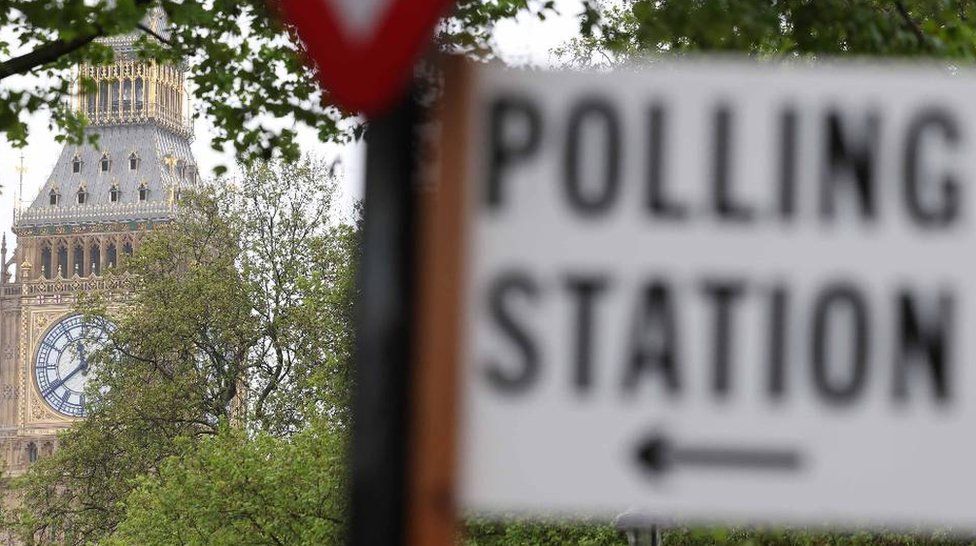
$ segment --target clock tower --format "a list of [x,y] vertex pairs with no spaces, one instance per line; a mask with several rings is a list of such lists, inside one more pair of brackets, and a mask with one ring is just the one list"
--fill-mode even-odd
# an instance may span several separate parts
[[[97,144],[65,145],[44,186],[29,205],[14,210],[15,247],[9,249],[5,238],[0,247],[0,455],[6,476],[23,474],[32,462],[56,450],[56,433],[84,416],[84,389],[88,355],[109,332],[112,324],[92,324],[75,312],[79,295],[97,291],[110,302],[123,302],[132,280],[114,271],[138,248],[144,233],[171,220],[179,190],[197,181],[197,168],[190,149],[193,128],[188,121],[183,68],[138,59],[135,48],[137,33],[101,40],[115,50],[114,64],[78,67],[79,74],[96,82],[93,89],[76,88],[74,104],[90,121],[85,133],[97,136]],[[165,38],[165,26],[161,11],[153,11],[144,22],[154,39]]]

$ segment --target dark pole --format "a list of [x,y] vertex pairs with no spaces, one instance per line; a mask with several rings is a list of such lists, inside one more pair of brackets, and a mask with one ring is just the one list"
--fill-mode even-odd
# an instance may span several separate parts
[[396,108],[368,122],[363,253],[359,271],[359,303],[353,398],[353,433],[350,462],[352,471],[349,540],[350,546],[402,546],[405,542],[407,476],[408,410],[410,359],[412,353],[414,294],[416,182],[416,128],[420,110],[411,93]]

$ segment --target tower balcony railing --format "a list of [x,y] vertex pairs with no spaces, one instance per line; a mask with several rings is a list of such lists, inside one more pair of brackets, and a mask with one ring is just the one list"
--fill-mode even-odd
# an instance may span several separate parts
[[52,279],[40,278],[22,283],[21,296],[62,294],[111,290],[127,290],[132,288],[133,278],[128,274],[116,274],[108,273],[103,275],[94,274],[84,277],[76,275],[68,278],[56,277]]
[[171,202],[142,202],[140,203],[112,203],[93,205],[52,206],[14,210],[14,228],[56,224],[77,224],[89,221],[106,222],[136,221],[144,219],[168,218],[174,216],[176,208]]
[[101,126],[127,124],[137,124],[154,122],[167,129],[189,140],[193,140],[193,124],[185,116],[160,108],[151,108],[145,109],[141,107],[141,102],[137,103],[137,108],[133,109],[130,106],[130,101],[124,101],[123,108],[118,108],[120,101],[116,101],[115,107],[108,111],[86,112],[90,125],[95,126]]

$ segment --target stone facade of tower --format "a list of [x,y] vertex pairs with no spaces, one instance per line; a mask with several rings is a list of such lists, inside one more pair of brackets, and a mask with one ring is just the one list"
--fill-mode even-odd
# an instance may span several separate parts
[[[15,246],[8,247],[6,239],[0,249],[0,453],[6,477],[21,474],[36,460],[56,450],[56,433],[79,419],[64,408],[80,401],[69,393],[64,404],[41,389],[35,368],[45,343],[55,333],[66,330],[65,323],[75,314],[78,295],[98,290],[108,301],[121,302],[125,297],[132,280],[114,271],[136,250],[146,232],[171,220],[179,190],[196,181],[197,170],[190,148],[191,130],[186,113],[183,68],[138,60],[133,49],[137,34],[103,40],[116,51],[116,63],[106,66],[80,66],[79,71],[96,82],[95,92],[77,91],[74,105],[85,112],[91,124],[86,130],[99,136],[97,145],[65,146],[50,176],[31,204],[14,212]],[[165,31],[159,13],[147,17],[146,24],[161,36]],[[67,382],[52,363],[47,381],[57,384]],[[64,353],[75,349],[59,347]]]

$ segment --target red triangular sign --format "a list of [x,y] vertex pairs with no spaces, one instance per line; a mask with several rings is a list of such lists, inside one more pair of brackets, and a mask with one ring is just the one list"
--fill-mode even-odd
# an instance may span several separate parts
[[410,78],[416,58],[427,46],[434,27],[453,0],[280,0],[283,17],[296,27],[301,38],[318,69],[320,82],[338,106],[364,113],[368,116],[379,114],[401,96]]

